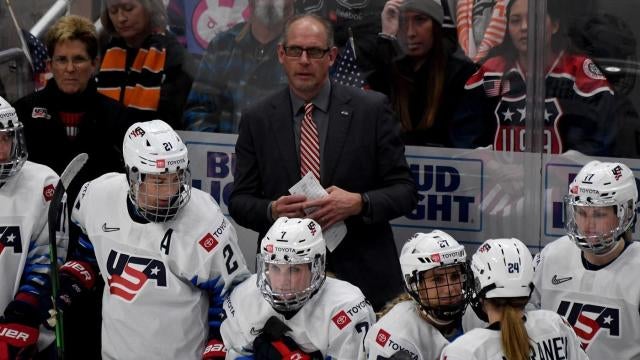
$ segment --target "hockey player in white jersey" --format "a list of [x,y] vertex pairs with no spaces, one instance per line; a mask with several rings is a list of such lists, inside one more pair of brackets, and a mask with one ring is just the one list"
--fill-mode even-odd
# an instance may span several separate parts
[[227,359],[236,359],[243,356],[250,356],[254,359],[364,359],[363,339],[370,326],[375,320],[375,314],[360,289],[346,282],[325,276],[325,241],[320,227],[314,220],[282,217],[275,222],[262,240],[257,258],[257,273],[235,288],[223,303],[227,318],[222,322],[221,333],[228,352]]
[[84,184],[73,208],[72,219],[83,231],[78,253],[61,268],[61,307],[70,306],[85,291],[93,287],[99,271],[105,283],[102,301],[102,359],[198,359],[212,357],[213,345],[205,347],[208,335],[207,310],[210,305],[221,308],[222,294],[249,275],[243,256],[237,244],[236,232],[211,196],[190,186],[187,148],[175,131],[161,120],[133,124],[126,133],[123,146],[127,174],[110,173]]
[[534,280],[536,288],[530,301],[535,307],[554,311],[565,317],[573,327],[589,357],[593,359],[640,359],[640,284],[635,277],[640,273],[640,244],[632,240],[632,229],[635,222],[638,194],[634,173],[623,163],[592,161],[585,165],[570,184],[568,194],[565,198],[565,226],[568,234],[547,245],[537,256],[534,262],[536,269]]
[[519,239],[491,239],[484,242],[472,257],[471,267],[475,285],[471,300],[471,305],[478,316],[491,324],[486,328],[476,328],[462,335],[443,350],[440,360],[528,360],[532,359],[559,360],[581,360],[588,359],[570,325],[559,314],[546,310],[534,310],[525,312],[524,308],[528,301],[533,287],[533,272],[532,257],[527,247]]
[[[0,311],[4,312],[0,320],[0,359],[26,358],[36,352],[36,341],[41,349],[53,341],[53,335],[49,330],[48,334],[40,333],[40,326],[49,316],[48,311],[51,307],[49,244],[47,213],[54,190],[59,178],[49,167],[27,161],[27,152],[22,124],[18,119],[14,108],[4,99],[0,97],[0,205],[0,273]],[[58,233],[58,256],[62,259],[66,258],[67,240],[65,233]]]
[[400,263],[404,277],[407,294],[400,295],[392,309],[379,319],[370,330],[365,339],[365,350],[368,358],[373,360],[394,358],[403,352],[408,354],[411,359],[430,360],[438,359],[443,348],[463,332],[461,320],[466,308],[469,291],[467,278],[468,272],[465,249],[451,235],[439,230],[435,230],[429,233],[417,233],[403,246],[400,257]]

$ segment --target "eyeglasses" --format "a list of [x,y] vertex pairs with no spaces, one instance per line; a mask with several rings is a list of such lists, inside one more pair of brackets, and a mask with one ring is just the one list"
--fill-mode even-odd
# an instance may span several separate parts
[[54,66],[61,68],[66,68],[70,61],[74,68],[78,68],[87,64],[90,60],[89,58],[82,56],[75,56],[70,58],[63,56],[54,56],[52,60]]
[[291,57],[301,57],[304,51],[306,52],[308,57],[314,59],[319,59],[325,56],[326,53],[330,51],[330,48],[316,48],[318,47],[305,48],[298,46],[283,46],[284,50],[286,56]]

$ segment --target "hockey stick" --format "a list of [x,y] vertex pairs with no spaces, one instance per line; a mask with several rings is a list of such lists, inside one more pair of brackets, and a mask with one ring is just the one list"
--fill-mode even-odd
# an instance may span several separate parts
[[59,285],[57,253],[57,245],[56,232],[59,224],[58,219],[62,216],[61,212],[65,210],[62,203],[62,200],[67,188],[88,160],[88,154],[82,153],[72,159],[63,172],[57,184],[51,201],[49,206],[48,217],[49,243],[49,249],[51,276],[53,304],[56,320],[55,331],[56,341],[57,359],[61,360],[64,359],[64,342],[63,321],[62,314],[57,311],[56,301],[59,293]]

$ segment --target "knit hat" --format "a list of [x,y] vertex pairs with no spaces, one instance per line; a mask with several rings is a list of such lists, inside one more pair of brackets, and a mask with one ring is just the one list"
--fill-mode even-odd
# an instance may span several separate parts
[[405,0],[401,8],[403,11],[412,10],[424,13],[428,15],[435,21],[442,26],[444,15],[443,9],[441,4],[441,0]]

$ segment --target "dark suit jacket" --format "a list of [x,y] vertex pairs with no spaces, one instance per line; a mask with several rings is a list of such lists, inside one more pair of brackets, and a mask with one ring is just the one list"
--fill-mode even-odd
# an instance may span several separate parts
[[[338,277],[359,286],[377,310],[402,290],[402,277],[397,253],[389,220],[411,212],[417,203],[417,193],[404,154],[404,147],[399,135],[399,124],[394,121],[387,98],[381,94],[332,83],[329,110],[328,132],[322,159],[323,173],[321,183],[325,188],[334,185],[351,192],[369,194],[370,210],[366,217],[354,216],[346,219],[347,235],[333,253],[328,253],[328,269],[335,272]],[[285,89],[260,101],[243,113],[236,145],[236,168],[234,188],[231,194],[229,209],[231,215],[238,224],[259,232],[261,238],[271,225],[267,210],[269,202],[289,193],[287,189],[300,180],[299,161],[296,151],[289,88]]]

